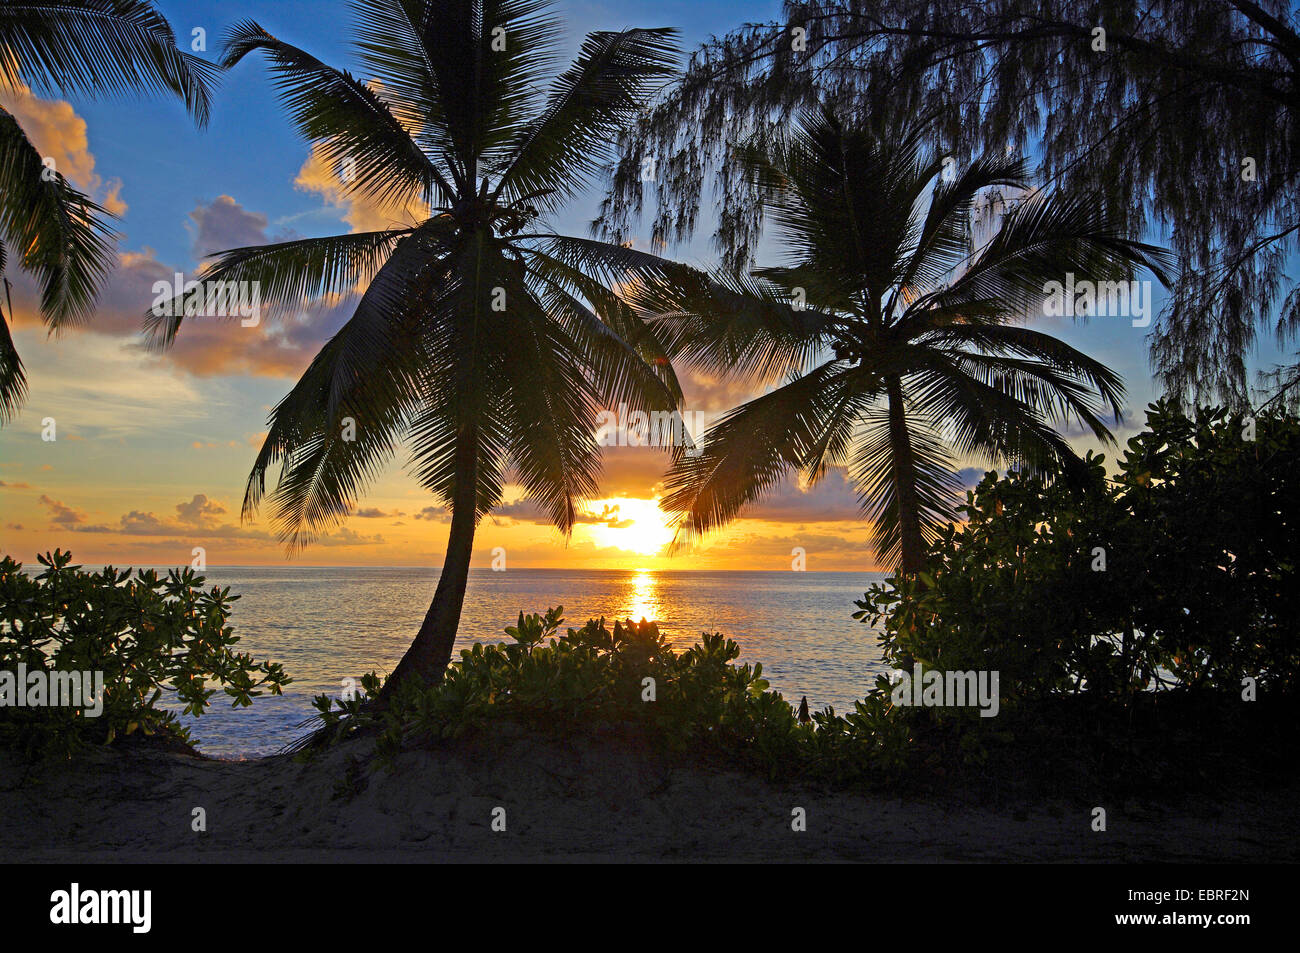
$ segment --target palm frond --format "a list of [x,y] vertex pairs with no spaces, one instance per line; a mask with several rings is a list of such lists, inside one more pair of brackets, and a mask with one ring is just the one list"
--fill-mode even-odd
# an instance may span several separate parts
[[[894,136],[882,137],[866,127],[847,128],[829,109],[807,111],[787,139],[769,143],[751,141],[736,149],[734,155],[761,196],[764,215],[772,219],[783,246],[805,271],[805,281],[815,281],[829,301],[865,287],[878,297],[888,287],[913,230],[915,208],[928,186],[929,177],[923,164],[924,130],[918,126],[896,131]],[[763,275],[774,279],[779,272],[768,268]]]
[[872,525],[872,542],[877,561],[882,565],[897,566],[902,558],[902,527],[899,502],[899,483],[906,480],[916,499],[918,528],[924,541],[932,542],[944,525],[954,520],[961,485],[954,474],[954,463],[940,436],[909,416],[907,459],[902,460],[898,443],[891,431],[887,408],[878,407],[863,417],[859,441],[849,469],[849,477],[857,488],[864,513]]
[[[976,348],[980,354],[962,353],[961,360],[969,358],[983,362],[989,366],[1017,366],[1012,362],[999,363],[1009,356],[1018,356],[1025,359],[1026,371],[1039,366],[1084,385],[1099,396],[1113,417],[1120,420],[1124,405],[1125,387],[1119,374],[1099,361],[1089,357],[1058,338],[1031,328],[1014,325],[973,325],[950,325],[925,336],[926,343],[947,351],[952,348]],[[1041,406],[1033,404],[1041,409],[1051,406],[1052,402],[1048,401]]]
[[272,412],[268,433],[248,480],[243,507],[245,519],[254,515],[262,500],[269,468],[281,462],[281,473],[271,501],[281,537],[292,550],[306,545],[321,528],[336,524],[349,513],[358,493],[378,472],[394,450],[398,437],[418,411],[430,367],[429,326],[458,302],[459,285],[446,264],[447,248],[418,232],[403,238],[362,296],[354,315],[321,351],[295,387]]
[[924,218],[919,220],[915,239],[899,258],[899,269],[894,279],[905,302],[916,295],[915,288],[935,285],[943,280],[971,255],[971,216],[978,196],[986,190],[998,187],[1024,189],[1029,186],[1026,160],[1013,156],[977,157],[949,182],[942,179],[943,161],[939,158],[923,173],[931,180],[938,177]]
[[513,473],[524,489],[526,497],[538,503],[563,533],[570,533],[578,515],[578,504],[595,496],[602,454],[594,436],[599,396],[586,369],[579,362],[581,352],[576,342],[552,321],[520,282],[513,289],[529,315],[518,315],[509,338],[508,359],[515,372],[508,376],[502,405],[508,425]]
[[12,114],[0,108],[0,230],[9,246],[19,250],[19,265],[37,278],[42,287],[41,312],[51,330],[89,318],[99,289],[115,263],[114,246],[115,234],[107,222],[111,217],[107,211],[69,184],[60,173],[44,167],[41,154],[35,149]]
[[[415,229],[406,228],[305,239],[232,249],[210,256],[217,260],[200,275],[203,284],[216,287],[232,283],[256,283],[260,303],[273,307],[280,305],[292,307],[304,304],[314,297],[331,293],[345,294],[369,283],[402,237],[410,235]],[[145,328],[151,348],[162,349],[171,346],[186,315],[186,295],[149,309],[145,317]]]
[[[617,292],[534,249],[521,250],[526,262],[531,294],[541,303],[550,320],[556,321],[572,341],[607,407],[623,403],[636,410],[670,410],[680,407],[682,391],[671,361],[651,328]],[[582,299],[593,303],[589,308]]]
[[1054,464],[1070,467],[1078,460],[1067,441],[1052,429],[1046,418],[1056,416],[1063,420],[1072,413],[1105,439],[1111,437],[1093,403],[1093,397],[1084,385],[1028,361],[1015,366],[1004,359],[994,367],[982,362],[979,356],[966,354],[949,366],[937,355],[930,355],[935,370],[918,373],[913,378],[913,401],[917,417],[946,434],[957,452],[982,455],[991,461],[1042,470]]
[[668,355],[686,365],[729,375],[739,380],[760,384],[779,379],[807,366],[832,336],[839,323],[835,316],[800,304],[777,285],[762,278],[718,272],[711,275],[683,270],[651,275],[631,290],[629,297],[655,328]]
[[597,171],[601,170],[620,130],[640,112],[654,83],[670,75],[676,59],[675,30],[663,28],[591,33],[585,40],[573,66],[554,81],[544,112],[520,130],[517,141],[511,145],[509,165],[501,174],[495,193],[508,202],[534,195],[533,204],[551,210],[586,186]]
[[999,230],[958,278],[944,288],[920,297],[910,308],[915,312],[933,306],[944,307],[970,300],[997,300],[1003,302],[1009,316],[1041,312],[1049,281],[1064,281],[1068,272],[1092,281],[1127,280],[1138,266],[1146,268],[1168,287],[1176,259],[1164,249],[1122,237],[1110,224],[1101,204],[1088,195],[1065,196],[1040,193],[1027,199],[1006,215]]
[[216,65],[179,49],[171,27],[153,3],[141,0],[9,0],[0,7],[0,83],[12,90],[26,86],[40,92],[93,97],[148,91],[170,91],[181,98],[200,126],[207,123],[219,71]]
[[402,205],[416,200],[432,205],[449,202],[454,191],[413,140],[409,131],[393,114],[379,94],[344,71],[333,69],[309,54],[272,36],[252,20],[241,20],[226,33],[221,64],[228,70],[254,51],[266,53],[278,93],[303,137],[319,146],[326,160],[340,168],[343,190],[358,192],[380,203]]
[[735,409],[711,427],[698,454],[675,454],[673,466],[664,479],[666,491],[660,508],[676,515],[677,532],[674,547],[684,546],[735,518],[746,505],[776,487],[787,473],[811,464],[817,470],[829,444],[840,445],[843,440],[826,432],[843,424],[834,414],[841,407],[852,378],[833,360]]
[[0,314],[0,424],[5,424],[13,420],[25,399],[27,387],[23,365],[13,341],[8,320]]

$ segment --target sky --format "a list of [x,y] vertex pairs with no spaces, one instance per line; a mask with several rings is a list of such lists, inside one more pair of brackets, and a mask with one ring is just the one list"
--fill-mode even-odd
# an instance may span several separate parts
[[[188,565],[199,547],[208,566],[282,564],[289,558],[266,517],[241,523],[241,496],[272,406],[287,392],[317,350],[350,315],[349,302],[316,302],[295,320],[244,327],[238,322],[192,322],[164,355],[145,350],[140,331],[155,281],[194,276],[204,255],[228,248],[387,226],[402,212],[352,201],[292,127],[275,97],[260,58],[252,56],[223,78],[209,126],[200,131],[173,98],[56,101],[15,93],[0,95],[40,150],[73,182],[120,216],[119,260],[89,325],[50,338],[38,321],[36,285],[11,267],[16,344],[28,370],[29,395],[20,417],[0,432],[0,551],[26,562],[55,547],[71,550],[80,564]],[[667,457],[655,447],[609,447],[600,492],[567,541],[508,486],[505,505],[483,523],[476,540],[474,565],[620,569],[789,569],[799,554],[808,570],[875,569],[856,493],[835,468],[814,488],[792,481],[695,549],[670,555],[663,550],[672,535],[656,502]],[[401,455],[358,501],[349,520],[291,559],[303,565],[438,566],[442,561],[449,523],[444,507],[405,473]],[[226,28],[245,17],[332,65],[353,68],[347,6],[338,0],[159,2],[186,46],[200,29],[213,58]],[[710,35],[777,13],[777,2],[595,2],[561,2],[573,51],[587,30],[675,25],[687,50]],[[1122,443],[1136,428],[1154,392],[1143,331],[1126,318],[1096,318],[1084,326],[1063,318],[1035,322],[1122,372],[1129,387],[1130,413],[1116,431]],[[722,380],[685,372],[686,408],[708,420],[753,395]],[[585,235],[601,195],[594,190],[556,217],[557,230]],[[706,230],[672,255],[694,264],[712,264]],[[962,479],[972,483],[985,468],[977,461],[962,461]]]

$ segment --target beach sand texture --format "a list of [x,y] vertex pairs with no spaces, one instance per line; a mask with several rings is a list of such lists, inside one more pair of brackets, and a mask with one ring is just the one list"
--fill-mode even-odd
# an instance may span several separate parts
[[[643,861],[843,861],[894,862],[1024,861],[1029,862],[1278,861],[1299,859],[1300,802],[1295,784],[1167,809],[1133,802],[1107,804],[1107,832],[1091,831],[1092,798],[988,806],[969,799],[902,799],[767,782],[752,775],[705,766],[671,763],[622,739],[557,740],[520,736],[448,743],[436,750],[403,753],[392,771],[379,766],[357,771],[369,756],[370,740],[348,741],[304,763],[285,756],[245,761],[220,761],[155,750],[95,750],[77,762],[32,767],[0,753],[0,858],[6,862],[243,861]],[[806,810],[807,831],[791,830],[795,807]],[[193,808],[206,811],[206,833],[192,830]],[[493,809],[504,807],[506,831],[492,830]]]

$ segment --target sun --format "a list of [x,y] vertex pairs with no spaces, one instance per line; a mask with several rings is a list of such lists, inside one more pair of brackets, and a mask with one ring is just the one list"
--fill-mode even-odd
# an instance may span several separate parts
[[600,521],[592,526],[594,541],[601,546],[607,546],[642,555],[656,555],[672,538],[675,530],[667,524],[669,517],[659,509],[657,500],[621,497],[595,501],[589,506],[588,514]]

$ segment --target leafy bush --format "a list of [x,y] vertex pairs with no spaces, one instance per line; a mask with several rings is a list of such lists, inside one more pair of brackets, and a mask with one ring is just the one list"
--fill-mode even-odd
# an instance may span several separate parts
[[552,732],[589,732],[606,728],[640,735],[666,751],[717,755],[772,775],[813,776],[842,781],[864,778],[887,763],[871,757],[883,734],[878,727],[885,709],[870,699],[845,719],[829,709],[801,716],[762,676],[761,665],[735,664],[740,647],[720,634],[705,634],[699,643],[679,654],[669,647],[653,622],[615,622],[612,630],[599,618],[559,636],[563,608],[552,608],[543,615],[520,615],[516,625],[505,629],[513,642],[464,649],[437,685],[401,684],[384,711],[367,704],[381,686],[375,674],[363,679],[364,696],[346,702],[319,695],[314,702],[331,737],[337,740],[359,729],[379,729],[378,751],[385,756],[509,721]]
[[157,707],[164,696],[176,699],[186,714],[200,716],[220,687],[236,707],[245,707],[265,691],[278,695],[289,680],[279,663],[258,662],[232,648],[240,639],[227,624],[233,597],[228,588],[203,591],[204,578],[188,568],[161,578],[155,571],[106,568],[99,572],[85,572],[71,563],[71,554],[57,550],[38,559],[46,569],[34,577],[22,571],[22,565],[6,555],[0,562],[0,672],[15,672],[21,662],[28,672],[103,672],[103,708],[99,717],[87,717],[80,707],[0,707],[0,744],[32,754],[68,754],[84,743],[107,743],[133,734],[158,735],[188,743],[189,733],[174,713]]
[[903,668],[913,659],[927,669],[999,671],[1003,705],[1065,692],[1122,700],[1148,688],[1212,689],[1240,693],[1244,677],[1256,678],[1259,688],[1294,693],[1300,673],[1300,588],[1295,575],[1300,509],[1300,420],[1276,412],[1251,421],[1219,409],[1201,409],[1192,420],[1162,402],[1149,408],[1147,429],[1130,440],[1116,476],[1108,480],[1101,456],[1089,455],[1079,471],[1048,481],[1017,473],[987,476],[967,497],[965,526],[951,526],[932,546],[921,578],[892,578],[868,591],[855,617],[879,625],[887,661]]

